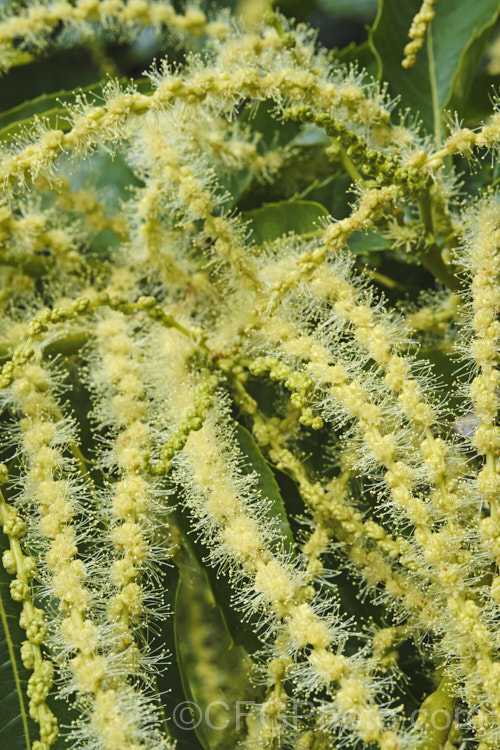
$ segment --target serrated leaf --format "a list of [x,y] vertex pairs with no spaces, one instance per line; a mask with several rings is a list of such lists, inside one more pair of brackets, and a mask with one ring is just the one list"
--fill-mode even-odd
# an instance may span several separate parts
[[[0,564],[0,727],[0,747],[12,750],[30,750],[31,744],[38,736],[38,728],[28,714],[27,681],[30,674],[24,667],[20,658],[21,643],[25,638],[25,632],[19,627],[20,605],[11,599],[9,589],[11,578]],[[6,535],[2,533],[0,537],[0,555],[8,546]]]
[[297,235],[305,235],[319,231],[318,221],[328,218],[329,214],[326,208],[320,204],[312,201],[297,200],[266,204],[260,208],[243,213],[243,219],[250,222],[249,228],[251,233],[251,238],[259,245],[273,241],[284,235],[292,232]]
[[380,0],[379,9],[375,23],[370,35],[370,43],[379,64],[379,79],[388,82],[391,95],[400,95],[402,108],[409,106],[414,113],[418,112],[425,129],[430,133],[434,133],[437,141],[441,140],[442,113],[445,108],[452,107],[460,113],[467,96],[490,33],[500,11],[498,0],[480,0],[476,2],[464,3],[453,0],[439,0],[436,6],[436,15],[427,34],[426,43],[418,53],[414,67],[405,70],[401,65],[412,19],[421,6],[421,0]]

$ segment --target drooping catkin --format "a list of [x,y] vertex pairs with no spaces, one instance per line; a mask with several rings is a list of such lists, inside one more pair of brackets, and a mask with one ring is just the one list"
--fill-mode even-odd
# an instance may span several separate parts
[[122,748],[151,747],[159,741],[154,707],[145,700],[140,690],[124,681],[122,675],[129,672],[127,650],[119,652],[116,634],[99,616],[101,594],[92,581],[104,576],[99,564],[100,553],[86,561],[79,551],[80,540],[88,534],[92,513],[92,489],[86,477],[79,476],[71,451],[71,444],[75,437],[74,423],[67,417],[63,417],[53,393],[54,385],[52,375],[40,364],[32,363],[16,370],[10,397],[11,403],[24,414],[20,424],[20,450],[26,472],[18,502],[25,512],[30,512],[29,537],[31,543],[41,550],[43,566],[41,580],[44,588],[57,603],[49,640],[64,686],[61,691],[68,697],[74,696],[83,713],[73,731],[74,736],[105,750],[118,750]]

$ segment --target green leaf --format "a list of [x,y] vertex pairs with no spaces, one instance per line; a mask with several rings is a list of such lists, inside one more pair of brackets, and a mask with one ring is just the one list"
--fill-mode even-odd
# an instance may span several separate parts
[[353,197],[353,193],[351,192],[352,182],[351,177],[346,174],[333,174],[323,180],[316,180],[305,188],[300,195],[301,199],[307,198],[320,204],[325,207],[331,216],[338,220],[342,219],[349,215],[350,209],[349,204]]
[[244,169],[228,171],[222,171],[218,178],[218,187],[217,192],[225,197],[224,204],[225,210],[233,208],[241,197],[242,197],[252,184],[253,177],[249,169],[245,168]]
[[260,103],[246,106],[240,116],[239,121],[243,124],[247,124],[255,132],[259,134],[259,147],[262,153],[266,151],[265,150],[285,145],[298,134],[301,128],[300,124],[291,120],[278,121],[278,111],[274,103],[265,101]]
[[[238,701],[256,698],[256,689],[251,683],[248,675],[250,663],[246,650],[234,644],[220,608],[216,606],[206,573],[196,560],[188,546],[181,544],[174,556],[174,562],[179,566],[180,578],[175,600],[175,632],[177,661],[182,680],[184,694],[194,707],[193,716],[193,729],[205,750],[237,747],[243,727],[238,726]],[[217,708],[225,705],[222,715],[217,716]],[[224,725],[224,734],[218,729]],[[190,725],[189,715],[184,717]]]
[[[33,127],[38,120],[42,120],[48,127],[68,131],[71,125],[64,104],[74,103],[77,95],[84,95],[91,99],[101,97],[104,86],[109,82],[107,81],[100,81],[85,88],[80,88],[72,90],[62,90],[54,93],[42,95],[10,109],[0,115],[0,141],[7,141],[14,140],[19,134],[20,130],[25,131]],[[142,79],[136,83],[138,90],[145,92],[150,91],[151,85],[148,79]],[[124,78],[122,84],[129,83]]]
[[255,472],[257,476],[257,488],[263,498],[267,499],[270,503],[267,513],[270,519],[275,519],[278,523],[278,528],[287,552],[294,553],[295,543],[279,488],[273,473],[250,433],[240,425],[236,425],[236,438],[241,452],[245,460],[245,469],[247,473]]
[[[19,625],[20,605],[11,599],[9,589],[11,578],[0,565],[0,726],[0,746],[12,750],[30,750],[31,744],[38,736],[38,728],[28,715],[27,681],[30,675],[21,662],[20,655],[21,642],[27,637]],[[0,554],[8,547],[7,538],[2,532],[0,542]]]
[[[184,616],[189,607],[188,601],[190,594],[188,577],[185,573],[180,578],[177,586],[173,611],[176,671],[180,675],[183,692],[183,700],[176,703],[188,702],[193,708],[190,721],[185,711],[175,716],[173,723],[174,736],[186,733],[195,735],[203,750],[211,750],[207,739],[205,728],[199,714],[201,708],[195,698],[192,690],[190,676],[187,661],[187,649],[183,648],[184,644],[189,643],[189,618]],[[192,654],[199,660],[202,654]],[[175,564],[179,565],[177,559]],[[178,570],[182,570],[181,565]]]
[[0,77],[0,102],[4,110],[12,108],[42,94],[50,94],[60,90],[70,91],[91,85],[100,79],[101,74],[98,68],[92,61],[88,53],[83,48],[75,48],[71,50],[52,50],[48,57],[34,56],[31,62],[27,60],[6,75]]
[[14,140],[19,131],[28,129],[35,124],[36,118],[42,117],[49,127],[66,131],[71,127],[66,112],[59,102],[68,101],[68,92],[60,91],[55,94],[43,95],[10,109],[0,115],[0,141]]
[[297,135],[291,140],[289,144],[291,148],[325,148],[331,144],[331,138],[326,133],[324,129],[314,125],[305,125],[298,135]]
[[451,355],[450,353],[437,349],[422,349],[417,352],[418,359],[430,364],[432,373],[436,376],[436,392],[447,404],[446,412],[448,417],[454,413],[456,417],[460,412],[461,398],[460,400],[461,389],[466,387],[468,375],[467,371],[462,367],[459,358],[456,354]]
[[[71,190],[87,189],[89,184],[94,184],[96,191],[105,190],[105,199],[109,213],[120,209],[120,203],[130,197],[130,188],[144,185],[137,177],[122,155],[118,152],[112,155],[102,150],[99,150],[89,156],[79,170],[71,176]],[[98,252],[101,256],[104,251],[103,243],[96,242],[102,233],[99,233],[94,239],[93,250]],[[109,248],[109,239],[107,244]]]
[[374,78],[377,78],[378,66],[375,56],[368,40],[358,45],[353,43],[335,53],[335,57],[340,63],[353,64],[360,70],[365,70],[368,75]]
[[233,605],[232,599],[233,591],[230,583],[225,576],[218,575],[217,571],[206,563],[210,550],[209,546],[203,543],[194,529],[190,514],[179,504],[171,516],[173,523],[178,526],[199,566],[204,569],[215,601],[220,608],[224,621],[234,643],[243,646],[250,655],[261,648],[262,644],[255,631],[255,623],[249,620],[242,621],[241,615]]
[[381,252],[390,249],[391,245],[389,241],[378,233],[374,231],[355,231],[350,237],[347,243],[350,251],[355,255],[372,253],[373,252]]
[[35,56],[29,53],[24,50],[12,50],[9,55],[8,66],[9,64],[9,69],[29,64],[35,60]]
[[188,701],[192,700],[189,685],[182,671],[182,663],[180,657],[177,627],[177,605],[181,583],[179,558],[177,558],[174,565],[169,565],[163,572],[164,601],[169,607],[170,613],[164,621],[156,625],[157,632],[153,638],[149,637],[150,644],[153,652],[156,648],[162,651],[167,648],[171,656],[168,665],[160,671],[155,686],[160,697],[166,721],[164,726],[167,734],[175,739],[178,750],[207,750],[207,746],[200,741],[200,737],[193,727],[183,723],[179,720],[178,707]]
[[326,208],[320,204],[312,201],[297,200],[265,204],[263,207],[249,211],[243,213],[243,219],[250,222],[251,238],[259,245],[273,241],[281,236],[292,232],[299,236],[317,232],[319,228],[317,224],[322,219],[328,218],[329,214]]
[[425,129],[434,134],[437,141],[441,140],[443,110],[448,107],[456,108],[459,113],[467,97],[491,30],[498,16],[500,8],[497,0],[481,0],[465,3],[454,0],[439,0],[436,6],[436,15],[427,34],[426,42],[417,55],[417,59],[413,68],[404,69],[401,64],[404,48],[408,41],[408,33],[414,16],[421,6],[421,0],[380,0],[378,15],[370,35],[370,43],[379,65],[379,79],[388,82],[391,95],[400,95],[402,108],[409,107],[419,114]]
[[500,89],[500,75],[491,75],[481,70],[474,78],[469,96],[463,109],[463,116],[468,125],[476,125],[490,115],[492,111],[492,97]]

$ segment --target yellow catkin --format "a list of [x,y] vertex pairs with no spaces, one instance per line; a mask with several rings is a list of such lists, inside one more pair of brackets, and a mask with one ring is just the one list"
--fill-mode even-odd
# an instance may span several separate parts
[[[24,554],[21,544],[21,539],[27,529],[14,507],[8,504],[0,492],[0,519],[3,525],[3,531],[9,541],[9,549],[3,552],[2,563],[8,573],[15,576],[10,585],[11,597],[22,605],[21,624],[26,631],[27,639],[21,644],[21,657],[24,667],[32,672],[28,682],[29,715],[39,726],[39,740],[35,741],[36,750],[47,750],[56,742],[59,732],[58,723],[46,700],[53,683],[53,663],[45,658],[44,647],[48,631],[43,611],[35,607],[31,594],[31,584],[37,572],[34,558]],[[1,464],[0,469],[7,468]]]
[[[297,58],[286,49],[286,38],[282,38],[271,29],[258,38],[258,50],[250,42],[251,36],[239,36],[234,48],[234,55],[229,54],[229,46],[224,48],[212,68],[195,68],[191,75],[182,76],[166,70],[155,77],[156,89],[150,96],[133,90],[121,91],[117,85],[110,86],[102,106],[92,106],[82,101],[71,116],[71,128],[66,132],[59,130],[42,131],[38,139],[20,150],[8,149],[2,155],[2,165],[0,169],[0,183],[7,188],[25,185],[41,175],[50,175],[54,164],[60,154],[69,151],[85,154],[99,143],[115,143],[126,134],[129,121],[148,112],[155,112],[170,106],[177,101],[183,101],[192,106],[210,100],[218,107],[225,107],[227,102],[243,101],[247,97],[256,101],[281,97],[292,105],[306,103],[320,111],[337,108],[355,122],[380,124],[389,122],[389,112],[381,97],[368,96],[362,85],[340,80],[332,82],[324,62],[317,65],[311,48],[304,55],[305,71],[299,68]],[[247,44],[252,53],[250,62],[246,64],[245,48]],[[264,62],[271,67],[268,73],[260,66]],[[270,43],[274,33],[277,39]]]
[[[308,478],[306,469],[297,457],[286,447],[282,430],[257,412],[254,416],[254,434],[260,445],[266,450],[277,467],[290,473],[296,482],[304,499],[310,506],[319,520],[319,535],[319,539],[310,550],[314,536],[308,541],[304,552],[308,560],[315,557],[323,548],[322,535],[333,536],[347,545],[346,553],[356,569],[368,586],[384,585],[391,596],[403,601],[405,610],[419,616],[429,626],[436,614],[432,602],[403,569],[399,571],[395,569],[392,561],[397,561],[402,553],[401,543],[392,537],[377,523],[371,519],[366,519],[346,501],[348,471],[324,487],[319,483],[314,483]],[[315,544],[320,544],[319,551]]]
[[78,0],[73,4],[63,0],[55,0],[54,2],[40,3],[36,2],[14,15],[8,16],[0,22],[0,69],[8,70],[15,58],[16,42],[20,37],[23,41],[26,49],[34,51],[50,43],[50,35],[56,27],[63,25],[67,27],[80,28],[84,36],[89,35],[95,25],[100,24],[106,28],[131,29],[135,26],[165,26],[176,33],[199,36],[205,33],[223,34],[225,30],[222,22],[211,24],[201,10],[194,8],[187,9],[185,13],[178,13],[170,3],[151,3],[144,0],[131,0],[127,3],[120,0]]
[[[470,218],[465,249],[462,253],[464,263],[471,277],[471,292],[467,313],[471,335],[466,344],[467,353],[474,365],[474,377],[468,386],[474,417],[473,432],[471,442],[483,462],[475,478],[475,488],[489,510],[489,514],[481,519],[479,527],[484,547],[490,557],[499,565],[500,561],[500,523],[498,501],[500,489],[500,467],[499,463],[500,429],[498,425],[500,373],[498,366],[498,350],[500,339],[500,324],[498,320],[498,311],[500,304],[500,291],[498,287],[498,274],[500,270],[500,255],[498,251],[500,239],[500,225],[498,219],[498,206],[495,200],[486,200],[479,204]],[[494,601],[500,604],[500,578],[496,574],[491,585],[491,594]]]
[[270,290],[269,300],[259,301],[256,307],[258,313],[263,307],[268,311],[274,309],[279,303],[284,294],[302,280],[315,273],[330,253],[333,255],[343,249],[353,232],[368,229],[373,225],[382,210],[395,201],[398,193],[396,186],[389,186],[382,188],[374,188],[367,191],[363,194],[356,209],[346,218],[331,224],[324,233],[321,244],[318,248],[304,252],[297,261],[297,267],[283,279],[275,281]]
[[27,471],[24,493],[29,502],[36,502],[39,515],[37,528],[33,529],[45,546],[44,558],[45,578],[58,604],[59,616],[55,624],[54,639],[60,652],[62,672],[70,676],[70,690],[76,690],[79,701],[85,702],[87,720],[83,721],[80,731],[91,737],[102,750],[135,749],[142,730],[141,702],[137,700],[134,704],[131,686],[121,686],[114,678],[118,664],[109,658],[109,646],[104,648],[102,627],[92,610],[97,593],[90,587],[87,567],[78,554],[78,512],[77,488],[71,470],[61,473],[67,461],[59,433],[61,416],[51,392],[51,377],[39,364],[30,364],[18,369],[12,388],[13,401],[23,412],[21,444],[26,457]]
[[415,64],[418,51],[422,48],[425,40],[425,36],[429,26],[435,15],[435,6],[438,0],[423,0],[422,6],[414,18],[408,35],[411,40],[405,47],[404,52],[404,58],[401,65],[405,68],[410,68]]
[[[301,582],[285,563],[271,553],[258,525],[248,514],[231,477],[214,447],[216,435],[208,424],[198,432],[192,433],[186,445],[184,462],[193,473],[193,490],[198,486],[203,494],[197,496],[194,509],[218,529],[223,529],[220,542],[223,546],[222,554],[242,567],[264,609],[284,620],[286,639],[292,652],[297,652],[309,645],[313,649],[307,659],[306,671],[310,671],[319,684],[329,684],[332,679],[338,679],[340,686],[334,697],[343,708],[344,696],[350,695],[350,706],[357,718],[353,722],[360,737],[368,741],[376,742],[380,748],[395,747],[396,734],[385,730],[383,720],[370,698],[371,689],[359,663],[357,667],[342,657],[342,665],[335,678],[325,665],[334,654],[326,649],[335,644],[329,627],[308,603],[295,603]],[[213,483],[217,476],[217,490]],[[368,720],[368,715],[373,716],[373,722]]]
[[128,665],[128,675],[133,677],[140,673],[141,653],[134,634],[144,616],[145,600],[150,592],[151,582],[146,580],[144,573],[152,561],[151,538],[154,525],[154,481],[144,470],[144,456],[150,449],[150,430],[147,419],[148,414],[146,396],[142,382],[142,369],[141,358],[128,331],[126,317],[110,312],[97,323],[96,338],[96,363],[92,369],[90,377],[100,403],[106,398],[106,407],[100,417],[112,430],[115,435],[111,450],[111,457],[119,478],[110,486],[109,508],[104,510],[109,530],[109,543],[114,552],[110,572],[113,590],[108,600],[106,612],[113,638],[113,650],[122,655]]
[[164,193],[167,186],[174,186],[179,203],[186,205],[191,220],[204,220],[204,232],[213,242],[213,251],[221,260],[234,266],[241,278],[247,281],[251,288],[259,285],[250,259],[243,244],[242,231],[235,222],[216,214],[214,202],[210,192],[204,188],[200,178],[192,166],[181,159],[181,155],[167,139],[162,137],[154,130],[147,128],[140,136],[143,141],[144,152],[151,160],[156,189]]
[[[210,537],[213,561],[233,570],[233,576],[242,576],[248,592],[243,600],[248,607],[251,599],[269,623],[269,633],[282,632],[282,643],[287,653],[297,654],[308,645],[312,650],[301,667],[299,678],[318,686],[339,681],[339,690],[332,693],[332,699],[343,705],[344,696],[351,695],[352,725],[360,738],[376,743],[385,750],[397,748],[397,734],[385,728],[383,716],[373,702],[370,669],[365,673],[362,661],[351,662],[345,657],[336,657],[334,650],[336,637],[327,620],[317,613],[312,605],[303,600],[303,575],[296,570],[283,554],[271,551],[271,541],[275,533],[272,527],[262,523],[256,513],[258,502],[249,483],[241,478],[234,462],[238,460],[228,436],[224,441],[226,448],[221,450],[219,420],[228,423],[224,411],[218,418],[215,412],[202,428],[190,434],[183,450],[179,455],[176,473],[186,489],[186,500],[206,538]],[[189,377],[186,371],[182,381],[186,384],[182,390],[178,385],[170,394],[170,407],[175,415],[175,406],[189,401]],[[276,730],[276,722],[272,721],[261,730],[261,737],[271,738]]]
[[[284,336],[283,326],[276,325],[277,339],[284,355],[306,361],[304,373],[311,375],[318,386],[335,399],[343,412],[356,420],[366,445],[375,461],[383,468],[384,480],[393,502],[403,510],[415,525],[414,538],[425,560],[438,571],[435,589],[446,615],[448,630],[454,630],[453,653],[459,652],[465,665],[470,659],[483,666],[484,674],[482,685],[483,695],[496,715],[500,715],[500,694],[492,676],[495,672],[493,635],[481,611],[473,602],[473,592],[463,579],[467,574],[467,563],[472,564],[471,553],[465,552],[464,560],[456,559],[463,530],[451,520],[440,533],[431,531],[431,508],[414,490],[414,469],[403,460],[397,458],[395,436],[381,432],[382,415],[359,380],[352,377],[340,363],[331,364],[329,352],[308,336],[295,334],[294,339],[289,332]],[[279,379],[291,384],[293,380],[291,369],[284,365],[278,365],[269,357],[267,366],[265,358],[256,373],[270,368],[279,373]],[[456,587],[453,596],[449,596],[450,585]],[[446,649],[447,643],[445,638],[439,648]]]

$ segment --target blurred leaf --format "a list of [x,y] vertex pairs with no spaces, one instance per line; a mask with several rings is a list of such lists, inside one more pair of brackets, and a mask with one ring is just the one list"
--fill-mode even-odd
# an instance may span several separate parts
[[[104,151],[98,151],[89,156],[76,172],[71,175],[71,186],[73,191],[81,189],[102,190],[108,213],[120,210],[120,203],[130,198],[130,188],[143,185],[124,158],[119,152],[112,155]],[[94,237],[92,250],[102,257],[105,249],[111,245],[116,245],[117,238],[107,230],[103,231]]]
[[[191,683],[195,681],[196,675],[191,674],[189,661],[186,657],[189,653],[188,649],[192,645],[190,635],[190,621],[186,614],[189,610],[189,603],[193,596],[189,582],[185,580],[189,575],[181,573],[176,591],[173,613],[174,629],[176,671],[180,677],[182,686],[182,695],[174,706],[172,701],[173,709],[188,701],[192,708],[189,721],[187,705],[182,712],[174,713],[172,732],[174,737],[187,733],[195,736],[203,750],[210,750],[210,745],[206,736],[206,730],[202,717],[202,710],[192,691]],[[198,644],[195,652],[198,659],[204,657]],[[184,570],[181,564],[179,571]],[[176,565],[180,565],[176,559]]]
[[285,145],[297,135],[301,128],[300,124],[290,120],[281,121],[276,119],[273,114],[278,115],[279,111],[274,103],[265,101],[257,104],[252,103],[244,108],[239,118],[240,122],[248,124],[252,130],[259,134],[259,142],[260,150],[263,152],[270,148],[274,148]]
[[370,35],[370,43],[379,65],[379,79],[388,82],[390,92],[393,96],[400,95],[402,108],[409,106],[415,113],[419,113],[425,129],[438,139],[442,125],[441,121],[443,109],[447,107],[456,108],[460,115],[489,36],[500,10],[498,0],[480,0],[476,2],[462,3],[455,0],[440,0],[436,7],[436,15],[427,34],[426,42],[418,54],[414,67],[407,70],[402,67],[403,51],[408,41],[408,33],[414,16],[421,6],[421,0],[380,0],[378,15]]
[[325,207],[312,201],[293,200],[266,204],[260,208],[243,213],[243,219],[250,222],[251,237],[258,245],[275,240],[285,234],[293,232],[297,235],[306,235],[319,230],[318,221],[328,218],[329,213]]
[[295,147],[328,147],[331,143],[331,138],[326,133],[324,129],[314,125],[305,125],[302,129],[290,142],[290,146]]
[[463,109],[463,116],[465,121],[470,125],[474,125],[487,118],[492,112],[492,101],[493,95],[500,89],[500,75],[490,75],[482,70],[474,78],[470,93]]
[[422,349],[417,352],[418,359],[430,364],[431,370],[436,377],[436,391],[443,400],[447,400],[447,411],[454,412],[460,408],[462,388],[467,382],[468,374],[465,368],[461,367],[461,363],[456,353],[452,355],[437,348],[433,349]]
[[[38,119],[43,118],[44,122],[51,128],[66,131],[70,128],[66,110],[59,104],[69,100],[68,92],[61,91],[50,95],[43,95],[7,111],[0,115],[0,141],[6,141],[13,140],[18,135],[20,130],[28,130],[35,125]],[[75,100],[74,95],[71,91],[71,101]]]
[[349,214],[349,202],[353,200],[353,196],[350,191],[352,184],[351,176],[344,174],[334,174],[321,181],[316,181],[310,185],[301,193],[300,198],[306,198],[321,204],[326,208],[329,213],[335,220],[339,220],[345,217]]
[[252,183],[253,177],[249,169],[245,169],[225,171],[218,176],[218,188],[217,192],[222,195],[227,194],[227,198],[224,202],[224,207],[226,211],[230,208],[234,207],[243,194],[246,192]]
[[[21,643],[27,637],[19,625],[21,605],[11,599],[9,587],[12,579],[0,564],[0,726],[0,746],[9,750],[30,750],[31,744],[38,736],[37,726],[28,715],[27,681],[30,674],[23,666],[20,656]],[[2,533],[0,537],[0,554],[9,547],[7,537]]]
[[194,728],[180,720],[179,706],[192,699],[189,689],[189,684],[182,672],[182,663],[179,657],[179,647],[177,638],[176,625],[177,601],[181,584],[179,558],[176,558],[176,565],[164,565],[162,580],[165,604],[169,606],[170,614],[161,622],[156,621],[155,628],[148,629],[150,634],[148,639],[153,652],[157,650],[163,652],[167,648],[170,656],[168,666],[159,670],[154,687],[160,698],[163,709],[165,722],[165,730],[176,742],[177,750],[207,750],[207,745],[200,742],[200,738]]
[[[206,574],[185,544],[174,556],[175,563],[179,565],[181,576],[175,600],[175,624],[176,652],[186,698],[195,704],[194,719],[195,730],[204,748],[233,750],[238,744],[241,732],[236,701],[251,700],[257,696],[257,691],[250,681],[248,674],[250,662],[245,650],[234,644],[221,611],[215,603]],[[224,727],[223,735],[220,730],[220,725]]]
[[39,57],[28,64],[24,63],[0,78],[0,100],[3,109],[11,108],[25,101],[30,100],[42,94],[48,94],[61,90],[69,91],[74,89],[91,85],[101,77],[97,67],[91,62],[87,51],[81,48],[71,50],[55,51],[47,58],[42,59]]
[[16,67],[26,65],[33,62],[36,59],[34,55],[27,52],[24,50],[19,49],[10,51],[8,60],[9,70]]
[[318,0],[318,6],[332,15],[352,19],[358,19],[367,23],[373,21],[377,11],[377,4],[378,0]]
[[378,65],[372,48],[368,40],[359,44],[352,43],[340,50],[335,52],[335,57],[340,63],[344,63],[350,65],[355,65],[359,71],[365,70],[368,75],[373,78],[377,78],[378,69]]
[[350,250],[354,255],[366,254],[374,252],[381,252],[390,249],[391,245],[389,241],[378,233],[374,231],[355,231],[349,238],[347,243]]

